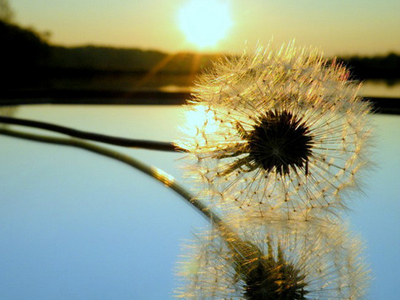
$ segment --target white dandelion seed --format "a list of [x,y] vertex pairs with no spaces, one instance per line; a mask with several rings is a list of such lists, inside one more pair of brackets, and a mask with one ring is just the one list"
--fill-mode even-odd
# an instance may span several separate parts
[[194,124],[188,139],[176,142],[196,159],[192,175],[199,175],[215,205],[232,203],[239,208],[261,213],[273,210],[283,210],[288,213],[301,210],[310,212],[335,211],[343,209],[342,192],[357,187],[359,169],[368,164],[367,154],[370,131],[368,115],[371,106],[357,96],[359,85],[348,80],[348,71],[340,64],[326,62],[318,51],[310,51],[290,45],[277,51],[269,47],[245,54],[238,58],[228,58],[216,64],[212,72],[200,76],[189,107],[192,119],[201,110],[204,118],[202,123]]
[[368,271],[361,255],[361,243],[359,239],[350,235],[346,228],[338,224],[326,226],[316,224],[312,222],[279,220],[271,216],[270,221],[262,224],[242,223],[234,228],[239,232],[240,240],[224,236],[218,231],[202,237],[188,249],[189,254],[180,266],[180,275],[184,283],[177,292],[177,297],[185,299],[244,299],[248,300],[265,299],[299,300],[303,299],[363,299],[370,281]]

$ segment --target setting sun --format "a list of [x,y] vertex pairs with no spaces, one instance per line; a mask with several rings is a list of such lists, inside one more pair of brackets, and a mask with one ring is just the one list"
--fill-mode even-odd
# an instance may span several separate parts
[[200,48],[203,48],[215,46],[221,39],[225,38],[232,25],[232,21],[230,15],[229,7],[226,2],[218,0],[189,0],[179,11],[178,19],[179,27],[185,35],[188,41]]

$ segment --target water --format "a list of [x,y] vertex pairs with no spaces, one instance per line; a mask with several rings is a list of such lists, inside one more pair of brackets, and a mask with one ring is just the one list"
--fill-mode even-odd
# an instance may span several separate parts
[[[206,221],[173,192],[154,180],[125,165],[107,158],[79,149],[44,144],[0,136],[0,152],[2,159],[0,172],[0,299],[172,299],[173,291],[177,284],[174,272],[183,241],[193,238],[192,233],[208,226]],[[400,134],[400,116],[384,115],[374,115],[370,117],[376,128],[374,159],[376,166],[372,173],[365,177],[364,194],[353,201],[349,215],[352,226],[366,241],[366,254],[370,263],[374,280],[367,298],[391,300],[398,299],[397,287],[400,282],[400,188],[398,182],[400,178]],[[126,137],[169,141],[180,136],[177,128],[183,123],[182,108],[178,106],[62,106],[40,105],[20,107],[16,113],[20,117],[52,122],[85,130]],[[125,153],[160,168],[178,178],[182,178],[182,154],[116,148]]]
[[364,82],[363,83],[362,87],[359,93],[363,96],[370,97],[385,97],[400,98],[400,81],[396,81],[389,84],[385,81],[381,80],[368,80]]

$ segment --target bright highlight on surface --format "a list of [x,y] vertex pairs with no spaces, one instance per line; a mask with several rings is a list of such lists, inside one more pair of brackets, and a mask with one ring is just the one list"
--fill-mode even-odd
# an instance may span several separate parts
[[204,123],[207,123],[209,126],[205,129],[207,129],[207,134],[211,134],[218,130],[218,125],[215,121],[215,117],[214,113],[207,109],[207,107],[202,105],[198,105],[192,109],[185,112],[186,121],[186,125],[183,130],[187,136],[195,136],[198,132],[200,130],[204,127]]
[[188,41],[200,48],[203,48],[215,46],[219,41],[225,37],[232,25],[232,21],[230,15],[229,7],[227,3],[219,0],[192,0],[188,2],[180,9],[178,17],[179,27],[185,35]]

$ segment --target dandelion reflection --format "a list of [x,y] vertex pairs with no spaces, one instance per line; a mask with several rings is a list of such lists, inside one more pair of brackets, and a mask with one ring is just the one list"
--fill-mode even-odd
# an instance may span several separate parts
[[321,223],[298,221],[292,221],[276,218],[276,215],[269,215],[266,222],[261,223],[247,222],[239,222],[233,217],[234,222],[228,222],[239,234],[240,240],[229,238],[217,230],[203,236],[199,236],[195,244],[188,246],[186,259],[182,262],[179,274],[186,279],[185,283],[177,293],[179,297],[186,299],[245,299],[249,300],[264,299],[359,299],[364,295],[369,282],[369,275],[361,254],[362,244],[356,236],[352,236],[344,225],[332,224],[325,226]]

